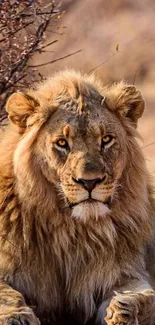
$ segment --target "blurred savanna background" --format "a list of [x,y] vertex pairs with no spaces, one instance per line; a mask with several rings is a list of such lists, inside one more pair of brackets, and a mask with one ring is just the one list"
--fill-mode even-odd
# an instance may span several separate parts
[[[50,19],[36,45],[25,59],[21,69],[17,76],[20,81],[14,82],[15,88],[13,85],[13,79],[11,76],[12,83],[6,97],[4,95],[4,90],[0,92],[2,99],[6,99],[11,92],[26,87],[30,82],[32,87],[36,80],[41,80],[47,77],[56,71],[65,68],[70,68],[79,69],[85,73],[89,73],[93,72],[97,75],[102,78],[104,84],[107,84],[124,79],[128,83],[133,84],[141,90],[146,102],[146,108],[142,118],[139,120],[139,131],[143,138],[141,145],[146,158],[148,166],[153,176],[155,176],[155,65],[155,0],[65,0],[52,2],[47,0],[37,1],[18,1],[0,0],[0,5],[4,12],[7,8],[6,3],[18,7],[13,14],[19,16],[22,12],[27,13],[21,18],[28,19],[33,16],[33,21],[28,21],[29,25],[23,29],[10,36],[10,30],[0,29],[0,41],[2,45],[0,52],[1,59],[5,60],[3,56],[6,43],[6,38],[11,37],[11,43],[15,36],[14,42],[18,45],[18,41],[22,44],[22,38],[28,43],[30,34],[34,35],[39,30],[35,29],[43,22],[35,19],[41,19],[45,20]],[[0,79],[0,86],[5,83],[2,77]],[[54,9],[50,17],[49,14],[52,5]],[[40,11],[34,10],[38,5]],[[13,64],[15,64],[17,58],[14,58]],[[24,77],[20,79],[20,72]],[[28,24],[25,19],[23,24]],[[28,4],[28,8],[23,7]]]

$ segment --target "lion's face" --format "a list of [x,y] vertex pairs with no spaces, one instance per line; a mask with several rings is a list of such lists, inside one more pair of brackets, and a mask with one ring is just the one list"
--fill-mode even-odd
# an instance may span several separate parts
[[[125,159],[126,155],[125,148],[125,132],[117,117],[107,109],[97,105],[89,105],[86,111],[80,114],[76,108],[76,103],[71,103],[67,110],[62,105],[50,118],[41,131],[37,141],[38,152],[42,154],[42,160],[40,163],[42,167],[42,171],[49,181],[55,183],[59,195],[66,205],[72,209],[72,216],[79,217],[86,215],[97,217],[108,212],[110,208],[110,204],[114,197],[117,188],[117,184],[125,164]],[[46,160],[46,167],[42,162]]]
[[[127,125],[131,126],[134,130],[138,119],[142,115],[144,108],[144,101],[139,91],[133,86],[129,86],[122,83],[115,84],[111,87],[103,88],[100,82],[99,82],[91,76],[83,76],[77,73],[68,71],[69,72],[62,72],[38,87],[38,90],[29,92],[25,94],[21,93],[13,94],[7,102],[7,110],[11,121],[19,127],[20,131],[23,135],[15,151],[14,158],[14,170],[20,186],[20,193],[25,193],[24,182],[27,182],[27,190],[31,191],[33,175],[35,172],[38,179],[37,170],[41,170],[41,173],[48,182],[48,186],[44,184],[44,180],[40,183],[44,193],[47,187],[51,184],[51,188],[57,198],[56,206],[60,206],[61,210],[69,206],[73,217],[82,217],[82,218],[103,216],[110,210],[111,204],[117,196],[117,188],[122,185],[120,181],[122,173],[125,170],[126,162],[129,156],[129,145],[128,140],[130,136],[130,142],[134,141],[134,131],[131,135],[127,134],[129,129]],[[31,176],[27,177],[27,169],[31,171]],[[31,164],[28,157],[31,155]],[[32,165],[32,158],[34,162]]]

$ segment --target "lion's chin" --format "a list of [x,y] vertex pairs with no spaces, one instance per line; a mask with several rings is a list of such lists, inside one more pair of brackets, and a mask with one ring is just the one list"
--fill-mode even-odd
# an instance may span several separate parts
[[91,218],[93,218],[96,220],[100,217],[104,217],[106,214],[110,212],[108,205],[101,202],[95,201],[97,202],[93,201],[95,202],[82,202],[78,204],[73,207],[72,208],[72,216],[73,218],[77,218],[85,221]]

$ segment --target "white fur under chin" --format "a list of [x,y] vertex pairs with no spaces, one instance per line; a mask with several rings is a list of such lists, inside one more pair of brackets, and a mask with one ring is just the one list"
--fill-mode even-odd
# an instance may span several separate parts
[[89,219],[89,218],[93,218],[96,220],[100,217],[104,217],[106,214],[110,212],[110,211],[107,205],[101,202],[93,202],[89,203],[87,202],[83,202],[78,204],[74,207],[73,208],[72,213],[72,217],[81,219],[85,221]]

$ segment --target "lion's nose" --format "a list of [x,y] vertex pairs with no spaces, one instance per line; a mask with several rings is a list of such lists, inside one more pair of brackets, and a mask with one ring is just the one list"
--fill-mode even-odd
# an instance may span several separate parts
[[85,179],[81,178],[77,179],[73,178],[73,181],[82,185],[82,187],[86,189],[89,193],[90,192],[95,188],[97,184],[102,183],[100,182],[105,181],[106,175],[102,178],[90,179]]

